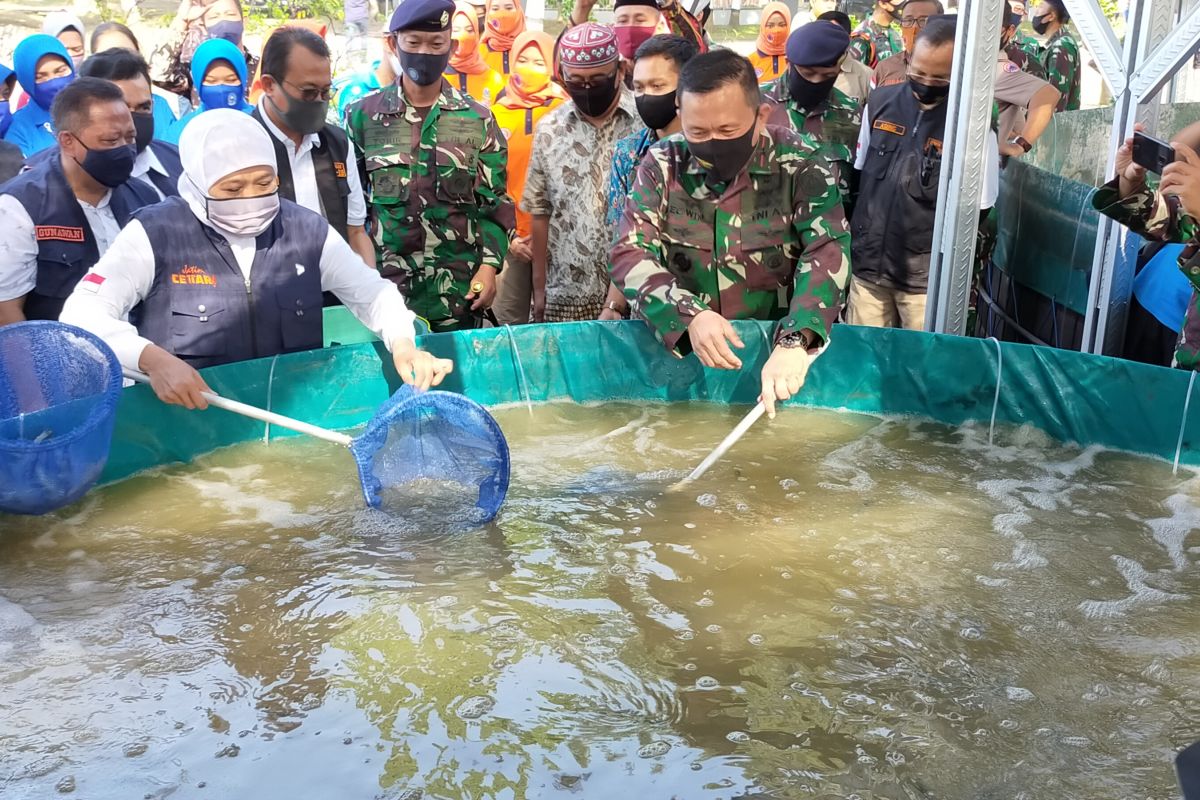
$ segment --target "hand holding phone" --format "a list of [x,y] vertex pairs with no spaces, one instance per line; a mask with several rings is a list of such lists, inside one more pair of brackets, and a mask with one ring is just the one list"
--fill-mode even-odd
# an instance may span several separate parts
[[1175,161],[1176,155],[1174,148],[1168,143],[1139,131],[1135,131],[1132,144],[1132,159],[1134,163],[1153,173],[1162,174],[1165,167]]

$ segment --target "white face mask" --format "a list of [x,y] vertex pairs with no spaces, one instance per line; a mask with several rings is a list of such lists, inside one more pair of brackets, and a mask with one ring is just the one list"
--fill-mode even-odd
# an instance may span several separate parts
[[270,194],[254,197],[221,199],[205,198],[207,218],[213,226],[232,235],[249,237],[259,235],[268,227],[277,215],[280,207],[278,189]]
[[396,76],[398,80],[404,74],[402,65],[397,55],[389,51],[388,54],[388,60],[393,72]]

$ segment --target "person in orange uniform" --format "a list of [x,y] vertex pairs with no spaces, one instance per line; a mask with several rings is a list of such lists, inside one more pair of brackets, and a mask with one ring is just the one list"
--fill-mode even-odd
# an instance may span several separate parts
[[783,2],[770,2],[763,9],[758,37],[755,51],[748,56],[756,71],[759,83],[763,84],[774,80],[787,72],[786,46],[791,27],[791,11]]
[[489,108],[497,99],[505,84],[505,77],[489,66],[480,53],[480,29],[477,15],[473,6],[459,0],[452,18],[452,35],[454,43],[449,63],[444,75],[449,84]]
[[480,46],[480,54],[491,68],[506,77],[510,75],[512,68],[511,51],[517,37],[525,32],[526,26],[524,12],[519,0],[488,0],[485,17],[485,28]]
[[507,180],[508,192],[517,206],[516,227],[509,249],[507,261],[497,280],[497,295],[493,303],[493,310],[501,324],[521,324],[529,321],[532,291],[531,217],[520,207],[533,140],[534,129],[543,116],[564,101],[565,93],[552,79],[554,40],[543,32],[527,31],[517,38],[511,51],[513,55],[513,71],[499,100],[491,108],[498,125],[508,140],[508,165]]

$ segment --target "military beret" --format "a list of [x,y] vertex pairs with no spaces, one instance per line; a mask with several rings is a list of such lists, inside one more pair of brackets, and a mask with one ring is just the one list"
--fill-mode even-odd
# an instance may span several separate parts
[[407,30],[429,32],[449,31],[451,27],[451,18],[455,10],[454,0],[403,0],[394,11],[387,30],[392,33]]
[[786,56],[790,64],[805,67],[835,66],[849,47],[850,37],[843,28],[833,21],[814,21],[798,28],[790,34],[786,47]]

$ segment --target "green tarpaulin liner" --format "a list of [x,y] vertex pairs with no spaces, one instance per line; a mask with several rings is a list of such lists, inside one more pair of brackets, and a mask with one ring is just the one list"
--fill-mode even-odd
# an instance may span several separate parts
[[[814,365],[804,389],[792,404],[888,415],[916,416],[955,425],[970,421],[989,423],[996,394],[998,353],[1004,360],[996,415],[997,423],[1034,426],[1062,441],[1137,452],[1169,459],[1174,457],[1191,373],[1062,350],[906,331],[837,326],[831,345]],[[645,325],[636,321],[534,325],[423,336],[421,346],[456,363],[442,388],[463,393],[487,406],[524,401],[592,403],[614,400],[656,403],[699,401],[727,404],[753,404],[758,390],[758,366],[765,360],[771,328],[768,323],[735,323],[747,347],[741,354],[746,367],[739,372],[704,369],[694,356],[677,360],[656,342]],[[364,342],[207,369],[203,375],[217,393],[325,427],[345,429],[363,424],[400,383],[388,355],[379,343]],[[153,466],[190,460],[215,448],[264,437],[264,425],[216,409],[198,412],[162,404],[147,386],[135,386],[123,391],[112,451],[103,480],[117,480]],[[1180,458],[1183,463],[1200,463],[1200,402],[1191,405]],[[525,376],[517,370],[516,345]],[[714,431],[714,444],[725,431]],[[273,428],[272,436],[290,433]]]

